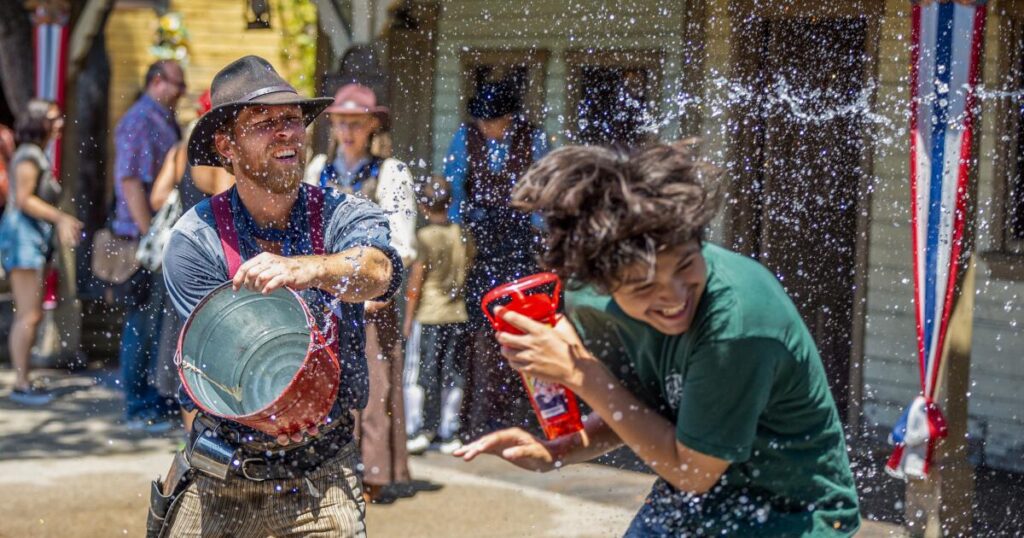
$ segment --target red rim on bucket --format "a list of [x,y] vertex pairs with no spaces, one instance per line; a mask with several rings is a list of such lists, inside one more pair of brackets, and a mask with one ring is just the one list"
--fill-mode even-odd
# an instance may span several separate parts
[[282,288],[266,295],[244,289],[233,291],[229,281],[203,298],[186,321],[180,334],[175,360],[180,378],[187,394],[203,412],[248,426],[273,436],[288,435],[322,424],[334,404],[340,385],[340,362],[317,325],[305,301],[291,289]]

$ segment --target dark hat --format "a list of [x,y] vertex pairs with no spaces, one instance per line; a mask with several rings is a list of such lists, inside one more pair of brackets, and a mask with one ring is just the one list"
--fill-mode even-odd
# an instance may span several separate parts
[[211,87],[211,99],[212,109],[199,119],[188,141],[188,159],[191,166],[222,166],[214,145],[214,135],[227,119],[233,117],[244,107],[258,105],[297,105],[301,107],[307,125],[332,102],[332,98],[304,98],[284,79],[278,74],[266,59],[250,55],[239,59],[226,66],[214,77]]
[[479,84],[475,96],[468,101],[468,112],[474,119],[493,119],[518,112],[520,108],[520,97],[516,87],[507,80],[495,82],[484,82]]

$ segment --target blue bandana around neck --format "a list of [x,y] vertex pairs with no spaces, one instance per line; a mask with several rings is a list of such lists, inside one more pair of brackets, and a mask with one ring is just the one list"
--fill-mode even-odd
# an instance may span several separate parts
[[231,194],[231,200],[235,224],[238,231],[238,237],[240,253],[243,261],[251,258],[263,252],[256,241],[258,239],[282,244],[281,255],[286,257],[314,254],[309,225],[307,206],[308,196],[304,185],[300,190],[297,198],[291,210],[287,227],[283,230],[270,227],[260,227],[255,221],[246,207],[241,201],[236,188]]

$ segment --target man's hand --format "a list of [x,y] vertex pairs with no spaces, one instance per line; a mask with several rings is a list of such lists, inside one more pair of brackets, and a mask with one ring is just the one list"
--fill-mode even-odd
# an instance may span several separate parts
[[524,333],[520,335],[499,331],[495,336],[502,347],[501,352],[513,368],[525,374],[550,382],[563,384],[577,393],[584,383],[585,369],[589,366],[599,365],[596,359],[586,350],[571,323],[562,316],[554,327],[534,320],[513,311],[499,308],[496,314],[504,320]]
[[293,442],[298,443],[304,440],[305,436],[314,437],[319,434],[319,426],[315,426],[308,429],[295,433],[290,436],[282,434],[275,439],[277,443],[282,446],[286,446]]
[[264,294],[268,294],[279,288],[286,286],[298,290],[314,287],[322,273],[322,258],[314,256],[299,257],[289,258],[270,253],[264,252],[252,258],[241,265],[232,281],[234,291],[244,287]]
[[465,462],[471,461],[480,454],[491,454],[499,457],[524,469],[543,472],[549,471],[556,468],[556,461],[555,452],[550,442],[540,440],[519,428],[510,428],[486,435],[475,441],[456,450],[452,456],[463,458]]

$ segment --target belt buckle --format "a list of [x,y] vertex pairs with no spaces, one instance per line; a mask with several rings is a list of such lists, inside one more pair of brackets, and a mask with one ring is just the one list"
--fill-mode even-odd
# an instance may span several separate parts
[[256,482],[261,482],[267,480],[267,476],[261,477],[256,477],[249,475],[248,466],[251,463],[258,463],[263,465],[269,472],[269,464],[264,460],[260,458],[246,458],[241,462],[240,469],[244,478]]

